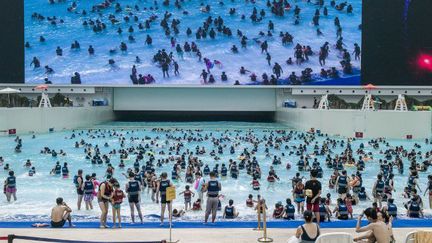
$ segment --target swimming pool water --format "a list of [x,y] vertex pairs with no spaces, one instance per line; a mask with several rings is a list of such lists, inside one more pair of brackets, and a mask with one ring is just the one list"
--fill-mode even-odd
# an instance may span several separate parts
[[[158,155],[158,151],[165,150],[176,142],[165,137],[165,132],[150,131],[154,127],[174,128],[168,134],[179,137],[187,133],[196,138],[200,133],[203,138],[207,135],[215,138],[228,137],[232,140],[224,142],[224,154],[220,155],[221,160],[216,163],[228,165],[228,159],[236,159],[244,148],[252,149],[252,144],[240,142],[239,137],[254,136],[261,140],[256,156],[262,170],[261,189],[260,193],[267,201],[271,212],[276,202],[281,201],[285,203],[285,198],[292,198],[291,187],[291,179],[297,171],[296,163],[300,156],[287,154],[294,149],[285,150],[285,145],[296,146],[304,142],[300,139],[294,139],[288,142],[283,142],[280,150],[269,147],[269,157],[264,153],[265,143],[262,139],[271,135],[275,138],[280,137],[275,130],[289,130],[289,128],[277,123],[196,122],[192,123],[137,123],[113,122],[94,127],[89,138],[87,129],[80,135],[81,130],[57,132],[37,135],[33,140],[31,135],[20,136],[23,141],[22,153],[14,153],[15,137],[0,137],[0,154],[16,173],[18,190],[16,202],[7,203],[4,196],[0,201],[0,221],[47,220],[57,197],[62,196],[68,204],[72,206],[74,218],[79,221],[96,221],[100,211],[94,200],[95,209],[91,211],[82,210],[77,212],[75,187],[72,179],[78,169],[84,169],[84,175],[96,172],[99,180],[102,181],[107,166],[92,165],[90,161],[85,159],[84,148],[74,148],[75,142],[83,139],[88,143],[99,146],[103,155],[112,150],[121,148],[117,137],[101,137],[109,131],[116,131],[126,138],[125,148],[135,146],[148,144],[150,140],[140,141],[143,137],[158,138],[155,144],[150,146],[155,153],[156,161],[168,155]],[[252,190],[250,178],[243,169],[236,181],[230,177],[221,178],[223,199],[222,206],[226,205],[229,199],[233,199],[235,205],[240,213],[240,220],[255,220],[255,212],[244,204],[250,192],[256,199],[257,192]],[[378,159],[383,158],[379,151],[388,149],[383,143],[378,150],[368,146],[366,140],[357,140],[351,143],[354,149],[362,142],[366,144],[365,151],[373,153],[374,160],[366,163],[366,168],[363,174],[364,185],[370,197],[372,186],[378,172]],[[199,142],[189,142],[182,140],[184,147],[181,152],[188,150],[195,151],[196,146],[205,147],[207,154],[197,156],[212,169],[216,162],[209,154],[213,149],[217,152],[210,139]],[[405,214],[402,204],[407,201],[401,195],[407,182],[408,160],[404,157],[405,175],[399,175],[395,169],[395,182],[396,190],[394,197],[400,213]],[[333,171],[325,166],[325,156],[317,156],[324,171],[324,177],[321,181],[323,185],[323,196],[328,192],[332,193],[333,209],[337,196],[335,190],[328,189],[328,179]],[[424,153],[431,150],[431,145],[425,145],[424,141],[388,140],[390,146],[403,146],[409,151],[414,148],[415,143],[421,144],[421,149],[415,149]],[[282,158],[282,164],[274,167],[281,180],[272,186],[265,180],[274,155]],[[147,191],[142,194],[142,206],[144,215],[160,214],[160,206],[152,202]],[[121,174],[129,167],[133,167],[133,159],[125,161],[127,167],[123,170],[117,167],[120,160],[118,154],[110,158],[115,170],[114,177],[118,179],[123,188],[126,180]],[[68,162],[70,175],[68,179],[48,174],[57,161]],[[55,158],[48,154],[39,154],[45,146],[57,151],[64,150],[68,155]],[[181,220],[202,220],[204,211],[196,212],[189,211]],[[28,169],[23,165],[28,158],[36,168],[36,174],[32,177],[28,177]],[[155,166],[158,175],[162,172],[167,172],[170,178],[173,161],[160,168]],[[427,181],[427,173],[420,173],[420,186],[424,191]],[[371,202],[363,202],[353,208],[356,213],[371,205]],[[184,207],[183,198],[179,195],[174,203],[174,208],[180,209]],[[186,184],[184,180],[174,183],[178,193],[182,191]],[[129,216],[129,203],[123,202],[122,212],[124,216]],[[234,156],[229,153],[229,146],[238,142]],[[349,176],[356,171],[353,167],[346,167]],[[421,192],[425,208],[429,207],[427,199]],[[338,146],[332,155],[339,154],[343,148]],[[1,169],[0,178],[6,178],[7,172]],[[130,142],[130,137],[140,137],[139,141]],[[326,137],[316,137],[320,144]],[[288,171],[285,166],[291,162],[292,168]],[[158,220],[152,217],[146,217],[147,221]],[[312,143],[307,148],[310,153],[314,144]],[[72,132],[76,135],[76,139],[70,139]],[[110,145],[107,149],[103,146],[105,141]],[[301,172],[308,179],[309,172]],[[427,208],[425,212],[430,215],[431,211]],[[203,130],[198,133],[195,129]],[[180,175],[184,178],[184,172]]]
[[[137,64],[138,73],[146,75],[150,73],[154,76],[157,84],[201,84],[200,72],[205,66],[204,62],[199,62],[197,57],[184,54],[184,61],[177,57],[175,48],[171,47],[170,41],[159,24],[165,11],[172,12],[170,23],[173,18],[181,20],[178,35],[172,35],[181,46],[187,41],[196,43],[201,51],[203,57],[222,62],[222,67],[213,67],[212,72],[216,79],[216,84],[233,84],[237,79],[242,83],[250,83],[249,75],[240,75],[239,70],[242,65],[260,78],[262,73],[272,74],[272,70],[254,39],[257,38],[261,41],[268,40],[272,63],[277,62],[281,65],[284,71],[282,78],[286,79],[294,70],[298,75],[307,67],[312,68],[315,74],[319,74],[321,67],[318,62],[319,47],[328,41],[331,47],[325,68],[336,67],[340,70],[341,53],[334,48],[337,38],[333,21],[336,16],[341,20],[344,42],[349,52],[353,51],[354,43],[361,45],[361,32],[358,27],[361,23],[362,0],[350,0],[354,10],[352,14],[347,14],[346,9],[339,11],[330,6],[330,1],[325,1],[329,14],[325,17],[321,8],[320,26],[323,36],[317,36],[315,27],[312,23],[312,18],[318,6],[311,2],[295,0],[288,1],[294,9],[295,4],[301,8],[300,25],[294,25],[294,16],[292,8],[282,17],[274,16],[266,5],[266,1],[223,1],[225,5],[220,5],[218,1],[207,1],[189,0],[181,1],[182,9],[174,8],[174,1],[170,1],[170,7],[163,6],[162,1],[142,0],[131,0],[113,1],[121,4],[123,11],[116,14],[114,7],[101,11],[101,15],[90,12],[92,6],[104,2],[82,0],[78,1],[55,1],[54,5],[46,1],[38,1],[25,0],[25,39],[32,47],[25,50],[25,69],[26,83],[42,83],[47,76],[43,68],[46,64],[54,69],[55,73],[47,77],[55,84],[68,84],[73,73],[77,71],[81,74],[82,84],[132,84],[129,77],[132,65]],[[195,39],[195,32],[210,15],[214,18],[221,16],[225,24],[233,33],[233,37],[227,37],[219,32],[214,40],[208,38],[199,40]],[[168,53],[172,51],[180,66],[180,76],[174,76],[172,66],[170,70],[170,78],[164,79],[160,67],[150,60],[160,49],[166,49]],[[286,60],[294,55],[294,46],[298,43],[311,46],[315,53],[306,64],[299,65],[287,65]],[[107,29],[100,33],[94,33],[90,27],[83,27],[83,21],[95,20],[99,19],[107,25]],[[249,17],[254,7],[259,11],[264,8],[266,12],[265,18],[260,23],[252,23]],[[48,20],[40,21],[30,18],[35,12],[47,17],[57,17],[57,23],[61,18],[65,22],[52,25]],[[288,32],[295,37],[292,45],[282,46],[279,31]],[[138,23],[142,23],[153,15],[157,15],[158,19],[152,24],[150,30],[138,30]],[[269,19],[276,25],[273,37],[259,37],[260,30],[266,33]],[[238,28],[249,38],[247,49],[242,49],[236,33]],[[119,47],[121,42],[128,44],[128,52],[122,53],[118,50],[116,54],[110,54],[109,50]],[[42,68],[36,69],[30,66],[33,56],[40,59]],[[122,19],[131,12],[140,19],[137,23],[132,18],[128,24]],[[200,3],[211,5],[211,14],[200,12]],[[135,42],[128,42],[128,27],[133,25]],[[81,51],[70,50],[71,44],[75,39],[80,43]],[[120,23],[112,25],[108,18],[109,14],[115,14]],[[153,46],[148,46],[144,44],[147,34],[153,38]],[[140,11],[127,11],[125,6],[132,6],[139,5]],[[353,68],[359,71],[361,64],[352,57]],[[89,56],[87,50],[90,44],[95,48],[95,55]],[[73,2],[77,3],[76,12],[68,12],[67,8],[71,6]],[[239,54],[234,54],[229,50],[234,43],[239,49]],[[228,76],[228,81],[223,82],[219,79],[223,70]],[[56,56],[56,46],[63,48],[63,56]],[[117,67],[113,68],[108,65],[108,59],[114,59]],[[193,33],[189,38],[186,34],[186,30],[189,26]],[[236,8],[236,14],[229,15],[229,8]],[[143,61],[139,64],[134,63],[136,55]],[[46,40],[43,44],[39,42],[39,36],[44,36]],[[155,7],[154,2],[157,2],[158,10],[150,10],[149,7]],[[120,26],[124,32],[120,35],[116,32]],[[80,13],[84,10],[88,11],[85,17]],[[247,17],[244,21],[240,18],[243,14]],[[186,10],[188,15],[182,14]]]

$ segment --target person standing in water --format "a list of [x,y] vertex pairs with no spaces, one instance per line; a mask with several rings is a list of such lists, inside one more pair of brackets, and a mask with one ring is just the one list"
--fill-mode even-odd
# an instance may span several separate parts
[[86,175],[86,179],[84,183],[82,185],[82,189],[84,192],[84,200],[86,208],[86,210],[92,210],[93,208],[92,202],[94,197],[93,194],[95,187],[91,179],[91,177],[90,175]]
[[14,174],[14,171],[9,171],[9,175],[6,179],[5,184],[5,192],[8,203],[9,202],[11,201],[11,197],[13,196],[15,202],[17,200],[16,193],[17,189],[16,188],[16,178]]
[[143,219],[142,212],[140,206],[140,198],[141,188],[139,182],[135,180],[135,176],[133,172],[129,172],[129,180],[125,187],[125,190],[127,194],[131,212],[131,217],[132,223],[135,223],[135,218],[134,209],[136,208],[139,217],[141,221],[141,223],[143,223]]
[[214,171],[213,171],[211,172],[210,173],[210,180],[204,184],[203,191],[207,191],[207,199],[205,215],[205,223],[203,224],[207,224],[210,213],[212,214],[212,223],[214,223],[216,218],[219,200],[218,197],[219,197],[219,193],[221,190],[221,184],[216,179],[216,175]]
[[157,190],[159,192],[161,201],[161,216],[160,214],[161,225],[165,224],[164,223],[164,216],[167,203],[168,205],[168,209],[169,217],[170,221],[172,216],[171,210],[172,206],[171,201],[167,201],[166,198],[166,192],[168,187],[172,187],[173,185],[167,177],[167,173],[165,172],[164,171],[161,175],[161,179],[158,183]]
[[76,189],[78,198],[77,201],[77,206],[78,210],[80,210],[82,202],[83,196],[84,196],[83,185],[83,175],[82,177],[83,171],[80,169],[79,168],[77,175],[76,174],[74,178],[74,182]]
[[107,218],[109,207],[109,202],[110,202],[112,198],[113,188],[113,184],[117,181],[113,178],[101,183],[99,186],[99,190],[97,195],[99,206],[101,210],[100,224],[100,228],[108,228],[107,223]]
[[310,174],[311,178],[310,180],[305,183],[305,190],[307,206],[307,210],[312,211],[315,215],[316,221],[319,225],[320,219],[320,210],[319,212],[320,197],[322,188],[321,184],[317,179],[318,171],[316,170],[311,170]]
[[205,182],[204,177],[203,179],[200,172],[196,172],[198,173],[195,173],[196,180],[195,182],[195,186],[194,186],[197,193],[198,197],[202,203],[203,199],[203,186]]

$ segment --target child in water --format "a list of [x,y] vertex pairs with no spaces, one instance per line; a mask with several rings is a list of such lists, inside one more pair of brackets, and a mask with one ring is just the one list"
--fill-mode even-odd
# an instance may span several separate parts
[[325,201],[325,205],[327,205],[327,206],[331,205],[331,194],[329,193],[327,193]]
[[281,202],[279,202],[275,204],[275,208],[273,212],[273,218],[277,219],[281,219],[283,217],[284,213],[284,208]]
[[190,186],[188,185],[185,186],[185,191],[184,191],[178,194],[180,195],[184,194],[185,209],[187,212],[188,208],[192,208],[191,201],[192,197],[196,196],[195,195],[190,189]]
[[32,176],[36,173],[35,168],[36,167],[31,167],[31,168],[28,173],[29,176]]
[[251,183],[251,184],[253,188],[253,190],[258,191],[260,190],[260,184],[256,177],[254,177]]
[[185,212],[186,211],[182,210],[173,209],[173,212],[172,217],[178,218],[183,216],[185,213]]
[[193,204],[192,210],[195,211],[197,211],[202,210],[201,205],[201,200],[199,199],[197,199]]
[[246,206],[248,207],[252,207],[254,206],[253,195],[251,194],[249,194],[248,199],[246,201]]
[[120,188],[120,186],[118,182],[114,184],[114,190],[112,196],[112,201],[113,221],[113,228],[116,228],[116,216],[118,220],[118,227],[121,228],[121,214],[120,216],[121,203],[123,202],[123,198],[125,198],[125,194]]

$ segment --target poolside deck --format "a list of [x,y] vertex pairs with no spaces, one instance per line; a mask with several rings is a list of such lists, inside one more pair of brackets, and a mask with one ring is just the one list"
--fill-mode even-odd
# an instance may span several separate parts
[[[0,236],[4,236],[10,234],[51,238],[75,240],[96,241],[156,241],[169,238],[169,233],[167,229],[76,229],[61,229],[39,228],[6,229],[2,228],[0,231]],[[203,243],[248,243],[257,242],[256,239],[262,236],[262,232],[254,231],[248,228],[234,229],[227,228],[221,229],[216,229],[212,228],[206,229],[198,229],[191,228],[187,229],[173,229],[173,240],[180,240],[180,242]],[[295,229],[287,229],[276,228],[268,230],[269,237],[273,238],[275,243],[280,243],[285,242],[295,233]],[[403,242],[407,233],[414,230],[428,229],[426,228],[398,228],[393,231],[397,242]],[[322,229],[322,233],[339,232],[346,232],[355,235],[354,229]],[[15,240],[14,242],[31,242],[29,241]]]

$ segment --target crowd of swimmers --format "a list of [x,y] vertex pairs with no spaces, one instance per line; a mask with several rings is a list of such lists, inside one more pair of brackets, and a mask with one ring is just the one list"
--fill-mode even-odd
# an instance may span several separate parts
[[[229,38],[236,34],[240,44],[231,46],[229,50],[232,54],[236,54],[247,48],[254,45],[260,48],[264,59],[272,69],[272,73],[258,73],[259,70],[251,71],[249,75],[250,83],[277,84],[279,80],[286,80],[291,84],[302,84],[313,80],[318,77],[325,78],[339,78],[340,72],[351,75],[354,71],[352,66],[351,53],[356,61],[360,60],[361,50],[357,43],[347,48],[342,34],[343,28],[339,15],[353,15],[354,7],[346,1],[337,4],[335,0],[331,0],[329,5],[325,0],[307,1],[308,7],[316,9],[310,21],[312,26],[316,31],[317,36],[326,36],[326,42],[317,50],[313,50],[311,46],[297,42],[291,55],[287,48],[286,60],[287,70],[294,64],[305,68],[301,73],[287,72],[284,77],[281,64],[272,61],[271,49],[269,43],[273,41],[274,35],[279,36],[283,47],[293,45],[296,36],[281,26],[277,35],[276,25],[272,20],[268,20],[266,29],[259,31],[256,36],[246,36],[244,29],[232,30],[234,26],[228,27],[229,21],[212,12],[211,6],[202,3],[197,7],[202,12],[208,15],[201,26],[194,30],[189,27],[180,28],[184,20],[174,18],[173,12],[167,11],[159,15],[153,13],[145,19],[138,16],[141,11],[154,11],[160,8],[158,2],[154,1],[150,6],[129,5],[125,6],[114,0],[105,0],[104,2],[94,5],[89,9],[82,9],[77,2],[73,2],[67,8],[68,12],[80,18],[84,29],[99,33],[112,31],[106,27],[110,23],[114,28],[116,33],[121,36],[125,31],[128,36],[129,45],[143,43],[149,46],[153,46],[153,37],[146,33],[145,39],[140,40],[136,30],[142,31],[159,28],[169,41],[164,49],[159,49],[152,59],[154,65],[161,69],[163,78],[169,78],[171,72],[176,76],[180,75],[180,69],[179,60],[184,60],[184,54],[196,58],[198,62],[202,62],[206,69],[200,76],[203,84],[215,83],[219,80],[223,82],[229,80],[229,76],[224,72],[221,77],[215,77],[211,72],[213,66],[223,67],[214,62],[201,51],[196,42],[224,38]],[[256,5],[250,14],[249,18],[252,23],[264,22],[266,16],[270,15],[282,17],[288,15],[293,15],[294,25],[299,25],[301,21],[308,21],[299,6],[286,0],[267,0],[266,7],[259,10]],[[138,74],[135,65],[141,64],[141,57],[134,55],[135,64],[129,79],[134,84],[149,84],[157,82],[152,74]],[[329,18],[329,8],[333,8],[336,14],[333,20],[336,31],[335,41],[331,46],[329,42],[332,38],[320,29],[320,20]],[[111,57],[107,60],[108,66],[115,70],[119,69],[115,60],[115,54],[120,53],[127,54],[129,49],[128,44],[122,40],[117,46],[107,51]],[[49,25],[58,26],[64,24],[67,20],[54,16],[47,16],[34,12],[31,16],[33,21],[40,22],[45,22]],[[185,16],[189,15],[188,8],[183,0],[175,0],[173,5],[169,0],[163,0],[163,9],[174,5],[174,11],[180,11]],[[331,49],[335,49],[334,56],[339,59],[340,68],[332,67],[325,68]],[[25,43],[25,48],[33,48],[35,41],[43,43],[51,41],[42,36],[37,36],[38,40],[30,40]],[[307,65],[311,58],[316,58],[322,68],[319,73]],[[34,56],[30,64],[36,69],[41,68],[46,61]],[[71,78],[71,84],[81,84],[80,70],[76,70]],[[55,72],[53,67],[45,65],[46,83]],[[92,56],[99,50],[95,43],[87,47],[88,55]],[[81,48],[79,41],[75,40],[71,43],[70,50],[79,52]],[[64,56],[64,48],[57,46],[55,50],[55,56]],[[178,34],[184,30],[188,39],[181,44]],[[232,17],[237,12],[237,8],[229,8],[229,13]],[[240,19],[246,21],[247,15],[241,14]],[[255,4],[255,1],[245,1],[245,4]],[[218,4],[224,6],[224,1],[220,0]],[[169,46],[174,51],[165,51]],[[49,4],[58,3],[53,0]],[[278,52],[283,51],[279,49],[273,51]],[[195,41],[190,40],[195,37]]]
[[[161,209],[160,220],[163,225],[167,208],[169,217],[181,217],[190,210],[200,210],[205,207],[205,222],[207,223],[211,214],[211,222],[215,222],[218,209],[222,210],[224,219],[234,219],[241,213],[235,205],[243,202],[235,202],[226,195],[221,194],[223,181],[228,177],[237,181],[241,173],[248,175],[251,181],[251,190],[258,194],[263,191],[262,183],[276,184],[280,181],[291,181],[293,188],[286,190],[286,203],[278,202],[268,210],[273,218],[291,220],[304,213],[305,209],[312,211],[316,222],[330,221],[334,219],[343,220],[353,218],[354,207],[359,207],[360,202],[371,202],[371,208],[388,220],[405,214],[412,218],[424,217],[422,195],[429,197],[429,207],[432,208],[432,175],[427,175],[427,181],[419,182],[420,174],[426,174],[432,160],[431,151],[421,152],[421,143],[415,143],[413,149],[408,149],[403,146],[392,146],[383,138],[366,141],[354,148],[353,139],[334,139],[313,131],[307,133],[283,130],[270,130],[260,136],[254,132],[226,131],[217,136],[203,130],[155,128],[150,131],[159,135],[153,138],[148,136],[138,137],[131,131],[101,130],[75,131],[68,139],[76,139],[74,148],[84,148],[85,159],[95,166],[106,166],[106,171],[100,182],[94,172],[79,170],[73,178],[77,196],[77,209],[81,210],[83,201],[87,210],[92,210],[96,201],[101,211],[100,224],[102,228],[107,227],[107,215],[111,207],[114,225],[121,226],[120,208],[125,197],[129,203],[132,223],[135,223],[135,212],[143,223],[141,196],[149,196],[154,203],[160,203]],[[0,163],[7,175],[4,184],[4,193],[8,202],[17,199],[17,178],[12,168],[19,165],[6,163],[3,157],[0,157]],[[171,203],[166,197],[167,189],[174,186],[179,181],[184,181],[187,185],[179,194],[184,198],[184,208],[173,209]],[[245,195],[245,206],[255,209],[260,214],[269,206],[264,198]],[[110,149],[109,153],[102,153],[99,146],[86,142],[93,138],[106,139],[116,139],[120,147],[112,150],[107,141],[102,146]],[[376,168],[377,174],[371,190],[366,190],[363,180],[363,170],[372,167]],[[70,171],[67,162],[57,162],[49,173],[69,179]],[[271,162],[268,174],[262,176],[261,163],[254,155],[262,151]],[[39,153],[66,160],[68,154],[63,150],[57,151],[45,146]],[[402,195],[396,198],[405,198],[404,210],[396,205],[394,196],[396,183],[405,185]],[[28,177],[43,172],[38,171],[34,163],[29,159],[22,165],[28,169]],[[293,178],[281,178],[277,174],[282,170],[298,170]],[[200,156],[210,156],[215,162],[212,168],[201,160]],[[15,153],[22,153],[22,138],[16,137]],[[156,171],[164,167],[172,167],[171,173],[160,173]],[[298,161],[294,163],[287,162],[286,156],[298,156]],[[404,182],[394,180],[396,173],[408,179]],[[210,142],[214,146],[209,152],[201,143]],[[223,154],[230,154],[232,158],[227,161],[220,161]],[[333,171],[330,175],[324,175],[324,166]],[[295,146],[288,146],[289,142],[295,140],[301,143]],[[190,142],[199,143],[195,148],[185,146]],[[328,188],[323,188],[321,182],[328,179]],[[331,199],[333,190],[339,195],[336,199]],[[424,145],[429,147],[431,142],[425,138]],[[310,173],[310,178],[302,177],[303,173]],[[224,198],[229,199],[228,204],[223,207]],[[127,179],[127,183],[122,186],[119,182]],[[333,151],[338,148],[343,150],[338,154]],[[278,151],[278,155],[272,154],[271,149]],[[373,157],[377,154],[383,157],[379,159]],[[316,139],[324,138],[320,144]]]

